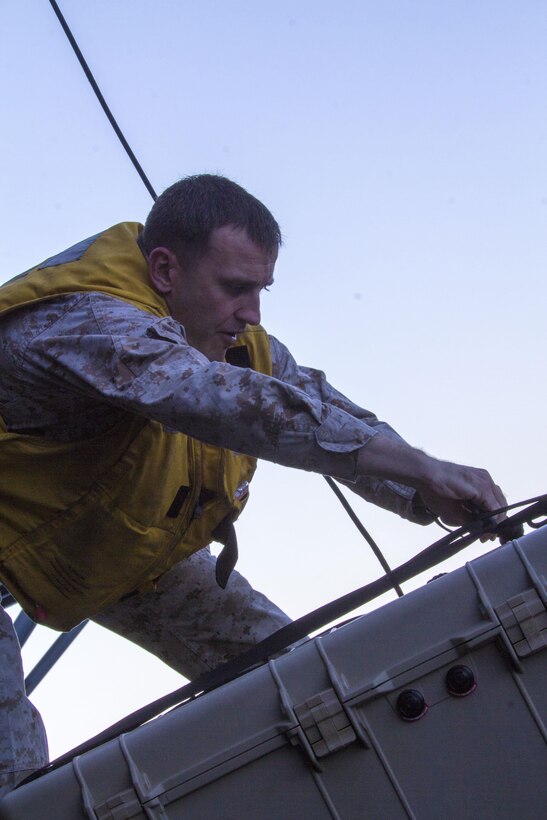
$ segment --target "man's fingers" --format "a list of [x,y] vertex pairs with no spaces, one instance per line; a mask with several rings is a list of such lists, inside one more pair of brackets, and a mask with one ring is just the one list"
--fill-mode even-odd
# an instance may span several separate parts
[[[504,494],[499,485],[495,484],[490,475],[486,470],[470,468],[469,477],[474,485],[475,493],[471,495],[467,503],[475,507],[475,515],[478,512],[493,512],[507,505],[507,501]],[[499,522],[506,515],[500,513],[496,518]]]
[[[507,506],[507,500],[504,494],[499,485],[494,485],[494,489],[496,500],[498,503],[498,509]],[[504,517],[506,515],[504,512]]]

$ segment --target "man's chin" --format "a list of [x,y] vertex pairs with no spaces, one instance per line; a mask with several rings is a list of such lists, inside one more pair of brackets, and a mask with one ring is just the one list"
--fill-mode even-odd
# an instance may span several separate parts
[[216,348],[211,348],[203,353],[205,354],[210,361],[217,361],[221,362],[225,361],[226,350],[229,348],[225,347],[218,347]]
[[237,336],[233,337],[227,334],[218,334],[218,338],[216,338],[207,344],[201,344],[196,348],[211,361],[224,361],[226,352],[228,349],[237,343]]

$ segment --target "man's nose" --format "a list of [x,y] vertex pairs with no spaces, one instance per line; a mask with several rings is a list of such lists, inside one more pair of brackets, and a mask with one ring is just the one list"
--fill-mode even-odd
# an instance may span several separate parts
[[260,309],[260,294],[246,294],[239,304],[235,313],[236,318],[250,325],[256,325],[260,323],[261,314]]

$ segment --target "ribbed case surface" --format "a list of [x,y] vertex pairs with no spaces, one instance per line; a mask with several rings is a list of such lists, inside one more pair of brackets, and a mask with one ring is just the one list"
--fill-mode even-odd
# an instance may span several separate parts
[[320,820],[324,818],[391,820],[410,817],[426,820],[453,818],[537,818],[545,816],[547,801],[547,526],[495,550],[388,605],[328,633],[122,737],[88,753],[61,768],[16,790],[0,804],[2,820],[57,820],[143,818],[198,820]]

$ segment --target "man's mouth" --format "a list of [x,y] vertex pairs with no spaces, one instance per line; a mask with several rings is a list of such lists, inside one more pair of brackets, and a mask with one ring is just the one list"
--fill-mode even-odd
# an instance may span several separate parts
[[232,344],[236,342],[239,335],[242,331],[222,331],[222,335],[232,343]]

